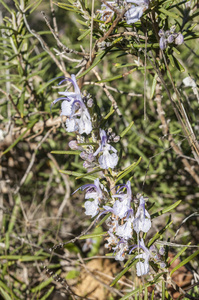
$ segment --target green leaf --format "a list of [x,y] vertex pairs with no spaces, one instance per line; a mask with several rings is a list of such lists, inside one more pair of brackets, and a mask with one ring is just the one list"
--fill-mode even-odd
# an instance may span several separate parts
[[79,19],[76,19],[77,22],[87,27],[88,27],[88,24],[85,22]]
[[139,163],[140,163],[142,158],[140,157],[137,162],[132,163],[131,165],[122,172],[122,174],[120,173],[119,172],[118,177],[115,183],[115,184],[119,181],[124,177],[134,170]]
[[103,169],[99,168],[97,169],[96,169],[88,173],[86,173],[82,175],[77,177],[76,179],[84,178],[86,176],[84,175],[89,175],[94,174],[98,172],[103,171]]
[[[154,284],[156,284],[162,280],[160,278],[158,281],[158,278],[155,282],[155,278],[154,280],[143,285],[135,289],[129,293],[128,293],[123,297],[119,299],[122,300],[130,299],[130,297],[134,295],[148,287],[149,287]],[[162,275],[161,273],[160,276]]]
[[83,151],[75,150],[77,151],[71,151],[73,150],[69,151],[71,150],[67,151],[51,151],[52,154],[58,154],[73,155],[81,155],[79,154]]
[[8,147],[2,154],[2,156],[8,152],[15,146],[16,146],[17,143],[21,140],[22,140],[28,130],[34,126],[34,124],[38,121],[36,120],[35,120],[28,125],[26,130],[15,140],[13,144]]
[[173,67],[175,67],[174,59],[172,55],[170,54],[168,54],[169,59],[172,66]]
[[44,91],[42,90],[45,90],[49,85],[53,85],[51,84],[59,78],[55,78],[51,80],[46,83],[47,84],[42,85],[42,86],[37,92],[38,94],[42,92]]
[[177,49],[177,47],[176,49],[173,45],[172,49],[176,54],[180,55],[180,53]]
[[134,123],[134,121],[132,121],[120,135],[121,138],[123,138],[132,127]]
[[[42,282],[42,283],[35,287],[31,289],[31,292],[35,293],[40,291],[51,283],[54,279],[51,277],[49,278],[45,281]],[[59,270],[54,274],[59,275],[61,272],[61,270]]]
[[53,291],[55,287],[53,285],[48,292],[45,292],[45,295],[39,300],[44,300],[49,299],[49,297]]
[[175,19],[177,19],[179,16],[172,12],[170,12],[170,11],[163,8],[159,8],[159,11],[166,15]]
[[[115,111],[115,110],[111,105],[110,112],[102,119],[107,120]],[[101,123],[101,125],[102,125],[102,124]]]
[[165,300],[165,282],[166,281],[162,280],[162,300]]
[[181,202],[183,200],[180,200],[175,203],[171,205],[170,206],[163,209],[158,212],[155,213],[151,215],[151,219],[155,218],[156,217],[161,216],[161,215],[170,211],[177,207]]
[[115,80],[119,79],[123,77],[122,73],[121,75],[119,75],[108,78],[98,81],[96,82],[99,83],[103,83]]
[[184,72],[185,70],[181,63],[179,61],[174,55],[173,57],[174,63],[176,67],[180,72]]
[[79,239],[82,240],[91,238],[100,237],[107,234],[107,232],[102,232],[98,233],[94,233],[86,235],[80,237]]
[[148,158],[144,153],[144,152],[140,150],[140,147],[137,147],[136,144],[133,143],[128,146],[132,149],[134,149],[132,150],[136,153],[141,157],[142,157],[143,161],[147,162],[147,165],[149,163],[149,159]]
[[10,260],[8,261],[17,260],[23,262],[27,262],[34,261],[43,260],[47,258],[45,257],[50,257],[50,255],[49,254],[45,254],[45,256],[40,256],[34,255],[36,256],[20,255],[22,256],[18,255],[4,255],[0,256],[0,260]]
[[172,276],[173,273],[181,267],[188,263],[189,262],[195,257],[198,255],[199,255],[199,250],[197,250],[197,251],[187,258],[180,263],[170,272],[170,276]]
[[[139,260],[137,259],[132,262],[134,263],[132,263],[127,267],[122,270],[115,278],[111,283],[110,286],[114,286],[127,271],[132,268],[132,266]],[[138,254],[134,255],[134,258],[136,255]]]
[[[9,12],[12,16],[12,10],[10,10],[9,6],[2,0],[0,0],[0,1],[3,5]],[[9,29],[10,29],[10,28],[9,27]]]
[[100,62],[106,54],[108,52],[106,51],[102,51],[104,52],[100,53],[99,57],[98,55],[99,58],[95,60],[93,64],[86,70],[82,73],[75,78],[78,79],[84,76],[90,71],[99,63],[100,63]]
[[21,118],[23,118],[24,114],[24,107],[25,93],[25,89],[24,89],[19,100],[18,108],[21,115]]
[[152,99],[154,95],[157,82],[158,75],[157,72],[153,78],[153,80],[151,90],[150,99]]
[[96,226],[96,228],[102,225],[108,218],[111,214],[112,213],[108,213]]
[[13,292],[8,286],[9,285],[5,284],[5,279],[4,282],[0,280],[0,286],[3,290],[4,291],[8,292],[12,297],[11,299],[14,300],[12,299],[21,300],[20,298],[16,296]]
[[5,300],[12,300],[12,299],[0,286],[0,293],[3,297]]
[[74,171],[66,170],[59,170],[59,172],[64,174],[71,175],[77,177],[81,176],[80,178],[88,179],[93,181],[97,178],[95,176],[91,176],[86,174],[79,173]]
[[169,222],[168,221],[167,226],[166,224],[164,228],[163,228],[153,236],[153,237],[149,242],[147,246],[148,247],[150,247],[155,241],[161,237],[161,236],[165,231],[173,222],[173,221]]
[[81,35],[77,38],[79,41],[86,37],[89,33],[90,35],[91,29],[86,30],[82,35]]
[[[26,7],[26,11],[34,4],[34,6],[31,11],[28,13],[31,14],[38,7],[42,1],[42,0],[37,1],[37,5],[36,2],[30,4],[29,7]],[[36,4],[36,5],[35,4]]]
[[75,6],[63,3],[59,3],[58,1],[57,5],[61,8],[72,12],[77,13],[83,14],[83,12],[79,11]]
[[31,63],[35,61],[39,61],[40,64],[40,58],[42,58],[42,57],[47,55],[47,53],[45,52],[43,52],[35,56],[33,56],[33,57],[29,59],[29,63]]
[[181,255],[183,254],[181,253],[185,253],[184,252],[188,247],[191,243],[191,242],[187,244],[189,245],[186,246],[178,252],[174,258],[169,262],[170,267],[176,259]]
[[72,269],[74,270],[69,271],[66,276],[67,281],[68,280],[71,279],[75,279],[76,278],[80,275],[80,271],[76,270],[77,269]]

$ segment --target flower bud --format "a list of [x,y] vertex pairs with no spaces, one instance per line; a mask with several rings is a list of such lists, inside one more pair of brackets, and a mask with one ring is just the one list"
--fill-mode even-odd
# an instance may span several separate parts
[[184,38],[182,34],[181,33],[179,34],[178,35],[175,39],[175,43],[176,45],[180,45],[184,42]]
[[94,103],[92,98],[90,98],[87,102],[87,107],[91,108],[93,106],[93,102]]
[[162,50],[166,49],[167,43],[167,39],[166,41],[165,37],[162,36],[160,39],[160,49]]
[[159,251],[160,255],[164,255],[165,253],[165,248],[164,247],[160,247]]
[[163,35],[165,34],[163,29],[160,29],[158,33],[159,37],[165,36]]
[[70,148],[70,149],[75,150],[80,150],[81,148],[82,147],[78,146],[78,144],[76,140],[71,140],[68,144]]
[[80,153],[80,157],[84,160],[87,160],[88,156],[88,154],[84,151]]
[[173,43],[174,41],[174,35],[172,34],[170,35],[169,35],[167,39],[168,43]]
[[120,136],[115,136],[113,140],[115,143],[119,142],[120,138]]

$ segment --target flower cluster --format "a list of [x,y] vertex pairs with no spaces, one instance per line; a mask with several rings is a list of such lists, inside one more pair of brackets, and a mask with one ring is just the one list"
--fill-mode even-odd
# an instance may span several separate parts
[[[85,196],[85,214],[93,218],[99,219],[102,215],[111,213],[107,220],[108,229],[105,247],[113,250],[116,260],[123,261],[127,254],[131,254],[136,249],[138,249],[138,253],[135,258],[139,259],[136,266],[138,276],[144,275],[149,272],[149,262],[152,258],[156,263],[160,261],[158,255],[154,253],[154,247],[147,248],[144,243],[144,239],[140,239],[140,235],[148,232],[151,227],[151,218],[145,206],[145,198],[139,193],[134,200],[132,194],[130,180],[125,184],[121,184],[113,188],[108,192],[104,185],[100,183],[100,179],[96,178],[92,184],[86,184],[77,189],[74,193],[79,190],[86,191]],[[110,128],[106,131],[98,127],[98,125],[93,122],[88,109],[92,107],[93,101],[85,103],[86,97],[82,96],[76,81],[75,75],[71,75],[71,78],[67,78],[61,81],[61,83],[66,80],[72,83],[74,87],[74,92],[65,91],[58,93],[62,96],[51,103],[54,104],[62,99],[61,110],[61,116],[66,116],[66,130],[69,132],[75,132],[77,135],[76,139],[69,142],[69,147],[73,150],[81,151],[80,156],[84,161],[83,166],[87,169],[92,169],[99,167],[112,175],[111,169],[113,169],[117,166],[119,158],[118,159],[117,151],[109,142],[119,142],[119,137],[114,134]],[[88,141],[86,135],[91,135]],[[133,244],[136,239],[137,245]],[[88,241],[89,246],[90,248],[90,241]],[[85,249],[88,248],[86,243]]]
[[101,9],[97,11],[97,12],[101,14],[101,20],[107,22],[111,20],[114,14],[114,8],[117,8],[122,6],[126,7],[128,5],[132,3],[132,4],[127,11],[124,16],[125,16],[127,24],[132,24],[140,20],[145,10],[148,9],[149,4],[149,0],[128,0],[124,1],[107,1],[107,4],[109,5],[102,4]]
[[[59,92],[59,94],[64,96],[57,99],[53,101],[52,105],[56,104],[58,101],[62,100],[61,106],[62,110],[60,116],[67,116],[66,123],[66,130],[69,132],[74,132],[78,133],[77,140],[73,140],[69,142],[69,147],[73,150],[82,150],[80,157],[85,161],[83,165],[86,168],[93,168],[99,164],[100,168],[105,169],[114,169],[118,163],[118,159],[117,150],[112,146],[110,144],[111,138],[116,143],[120,138],[112,134],[110,137],[108,137],[105,130],[99,129],[99,135],[100,137],[99,146],[94,153],[94,149],[92,145],[90,145],[87,147],[79,145],[80,144],[85,143],[85,138],[82,134],[91,134],[93,128],[90,114],[87,107],[82,98],[81,93],[76,81],[75,75],[71,75],[71,78],[66,78],[60,82],[61,83],[66,80],[72,83],[74,87],[74,92],[64,91],[66,92]],[[93,133],[91,136],[94,144],[97,140]],[[87,102],[87,106],[91,107],[90,102]],[[98,157],[98,163],[96,162]]]
[[180,33],[175,33],[175,26],[173,26],[169,29],[171,30],[164,31],[163,29],[160,29],[159,34],[158,32],[160,39],[159,43],[160,45],[160,49],[165,50],[167,46],[167,44],[175,43],[176,45],[180,45],[184,42],[184,38],[182,34]]
[[[77,190],[86,190],[85,199],[87,200],[85,203],[85,214],[93,217],[97,216],[97,220],[102,215],[109,213],[111,213],[107,221],[107,225],[109,228],[107,233],[108,237],[106,238],[107,242],[104,247],[114,251],[115,257],[116,260],[123,261],[127,254],[131,254],[133,250],[138,249],[138,254],[135,258],[139,259],[136,265],[137,275],[140,276],[147,274],[149,271],[149,260],[153,260],[157,263],[160,263],[160,267],[164,267],[156,248],[152,245],[149,249],[144,245],[144,239],[138,240],[138,245],[132,245],[135,236],[139,237],[141,232],[147,233],[151,227],[151,218],[145,206],[145,198],[139,193],[133,202],[130,181],[126,184],[115,187],[116,192],[110,197],[107,190],[103,186],[97,178],[93,184],[84,185]],[[104,205],[108,201],[111,205]],[[135,234],[132,234],[134,230]]]

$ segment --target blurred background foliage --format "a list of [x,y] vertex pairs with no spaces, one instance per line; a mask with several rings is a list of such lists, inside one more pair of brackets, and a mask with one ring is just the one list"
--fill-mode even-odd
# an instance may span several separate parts
[[[166,208],[179,200],[183,200],[171,215],[173,224],[164,236],[164,241],[173,237],[182,220],[197,211],[199,192],[198,142],[199,132],[199,95],[190,87],[186,87],[182,81],[190,75],[198,85],[198,17],[199,13],[197,1],[151,1],[150,12],[146,11],[141,22],[128,26],[124,20],[120,20],[109,37],[101,45],[96,43],[112,26],[114,19],[104,22],[96,12],[101,6],[101,2],[96,0],[92,36],[93,56],[89,61],[90,51],[91,1],[72,1],[60,3],[49,1],[18,1],[0,0],[0,25],[1,31],[0,50],[0,123],[1,157],[0,180],[1,266],[0,288],[3,299],[58,299],[57,292],[66,294],[65,283],[60,284],[58,277],[47,279],[45,271],[41,262],[63,278],[70,279],[75,286],[83,264],[77,253],[84,258],[97,254],[104,255],[103,239],[99,238],[95,242],[90,255],[89,249],[83,253],[82,247],[85,241],[77,241],[73,244],[69,244],[52,255],[49,250],[54,244],[61,243],[81,233],[91,222],[84,216],[83,195],[70,196],[74,190],[88,180],[60,173],[59,169],[87,173],[82,166],[83,160],[77,155],[54,155],[50,151],[69,150],[68,143],[76,135],[66,133],[59,116],[59,105],[54,106],[51,114],[50,107],[52,101],[56,99],[60,88],[57,77],[77,73],[81,90],[91,94],[104,116],[113,108],[118,108],[106,122],[105,129],[111,128],[118,136],[133,121],[134,125],[116,146],[119,152],[122,148],[119,168],[123,169],[142,157],[141,162],[131,175],[133,195],[140,191],[149,197],[149,205],[153,204],[151,212]],[[184,36],[184,43],[180,46],[170,45],[164,52],[160,51],[158,32],[160,28],[169,29],[172,25],[176,25],[176,32],[181,32]],[[180,230],[175,242],[196,245],[199,239],[196,216],[187,220]],[[154,228],[151,232],[151,237],[160,229],[168,218],[168,214],[154,220]],[[193,249],[188,247],[183,257],[193,254]],[[54,37],[48,24],[54,29]],[[197,268],[196,261],[191,268]],[[176,248],[169,248],[176,253]],[[111,290],[115,296],[117,291]],[[130,178],[124,178],[124,183]]]

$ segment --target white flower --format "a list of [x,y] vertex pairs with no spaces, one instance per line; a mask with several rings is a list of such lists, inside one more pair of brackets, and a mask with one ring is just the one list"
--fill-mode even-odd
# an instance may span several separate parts
[[73,99],[69,100],[64,100],[61,104],[61,110],[62,110],[60,115],[62,116],[66,116],[69,117],[71,115],[72,111],[72,109]]
[[126,20],[127,20],[127,24],[132,24],[138,21],[142,17],[143,13],[148,7],[149,1],[147,0],[127,0],[127,4],[130,3],[138,4],[136,5],[138,6],[132,5],[130,8],[125,14]]
[[85,195],[85,199],[91,199],[91,198],[98,201],[101,199],[102,199],[103,196],[100,185],[99,178],[98,178],[94,180],[94,184],[90,184],[84,185],[80,188],[82,190],[87,189],[87,191]]
[[144,259],[144,262],[139,261],[136,265],[137,275],[138,276],[146,275],[149,271],[149,260],[151,255],[149,250],[145,247],[144,241],[142,238],[140,242],[139,241],[139,246],[144,252],[140,254],[139,254],[134,258],[139,259]]
[[118,226],[116,230],[116,235],[117,235],[122,238],[126,240],[130,239],[131,237],[132,239],[132,224],[133,218],[129,218],[125,223],[125,224]]
[[189,76],[185,78],[184,77],[183,81],[182,81],[185,86],[185,87],[189,87],[196,88],[197,86],[195,80],[194,80]]
[[66,122],[66,126],[67,132],[73,132],[78,130],[78,123],[76,118],[72,117],[71,117],[67,119]]
[[84,133],[88,134],[92,131],[92,127],[91,118],[87,108],[86,107],[81,97],[81,93],[76,81],[75,75],[73,74],[72,73],[71,78],[67,78],[61,81],[61,83],[66,80],[70,81],[73,84],[74,88],[74,92],[69,92],[67,91],[58,93],[63,96],[53,101],[52,105],[56,103],[61,100],[63,100],[61,107],[62,110],[60,115],[62,116],[66,116],[67,117],[66,124],[66,129],[68,132],[72,132],[76,131],[80,134]]
[[77,192],[79,189],[84,190],[86,189],[85,199],[94,199],[94,201],[86,201],[85,203],[85,207],[86,211],[85,212],[86,215],[91,215],[91,217],[93,217],[98,213],[99,209],[99,202],[102,198],[103,196],[100,185],[99,179],[97,178],[94,182],[94,184],[87,184],[82,186],[76,190],[73,194]]
[[[143,264],[143,262],[139,262],[136,264],[136,268],[137,276],[139,276],[146,275],[149,271],[149,265],[147,261],[146,260]],[[140,257],[141,258],[143,258],[141,254]],[[137,257],[138,259],[138,256]]]
[[[107,142],[107,138],[105,130],[100,129],[101,144],[100,146],[93,155],[95,156],[102,152],[102,154],[99,158],[99,161],[98,159],[101,168],[104,169],[112,168],[112,169],[116,166],[118,161],[117,150],[109,144]],[[115,153],[110,154],[109,151],[111,151]]]
[[115,252],[116,250],[115,260],[123,261],[125,258],[125,253],[128,249],[128,245],[127,241],[124,241],[122,240],[118,242],[117,246],[113,248],[114,250]]
[[107,146],[107,149],[103,150],[103,155],[100,156],[99,161],[100,167],[103,169],[107,169],[109,168],[114,169],[117,164],[118,160],[118,157],[116,153],[109,154],[111,153],[109,153],[109,149]]
[[88,134],[92,131],[92,127],[91,118],[89,113],[87,109],[83,108],[85,109],[82,109],[80,119],[78,120],[79,132],[81,134],[85,133]]
[[119,240],[112,232],[111,230],[108,231],[109,237],[107,238],[106,239],[108,243],[105,244],[105,248],[110,248],[110,250],[112,246],[118,244]]
[[125,201],[116,200],[113,206],[113,213],[121,219],[125,217],[127,213],[130,208],[129,203],[127,199],[123,200]]
[[[103,21],[107,21],[110,20],[113,16],[114,15],[114,11],[108,6],[104,4],[101,5],[101,10],[97,10],[98,13],[102,14],[101,18],[99,18]],[[107,1],[106,3],[110,5],[110,6],[114,6],[116,5],[115,1]]]
[[[129,180],[126,185],[121,185],[121,186],[118,193],[112,196],[114,198],[119,198],[122,200],[116,200],[112,207],[108,206],[103,206],[104,210],[112,212],[115,215],[119,217],[121,219],[125,217],[126,217],[128,212],[132,214],[133,210],[131,208],[130,204],[132,197],[130,182]],[[125,189],[124,188],[128,189],[126,194],[122,192],[123,193],[119,193],[121,189]]]
[[[132,199],[132,194],[131,190],[130,181],[128,181],[126,185],[121,185],[120,189],[119,188],[119,193],[118,193],[114,195],[113,194],[113,198],[118,198],[122,201],[116,200],[113,206],[113,213],[118,216],[122,219],[123,218],[127,215],[127,213],[131,208],[130,204]],[[124,190],[122,189],[126,188],[127,192],[128,193],[120,193],[120,190]]]
[[138,21],[139,21],[139,20],[141,17],[143,13],[143,11],[142,7],[132,5],[130,9],[125,13],[126,21],[127,19],[127,24],[132,24]]
[[86,208],[85,214],[87,215],[91,215],[92,219],[95,215],[97,215],[99,207],[98,206],[98,201],[97,199],[93,201],[86,201],[85,204],[85,210]]
[[141,196],[140,199],[139,207],[138,207],[133,224],[134,229],[138,234],[141,231],[146,232],[144,233],[148,232],[151,226],[151,222],[149,213],[148,212],[145,208],[145,201],[143,196]]

